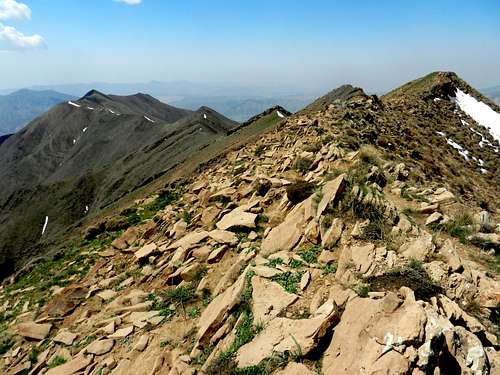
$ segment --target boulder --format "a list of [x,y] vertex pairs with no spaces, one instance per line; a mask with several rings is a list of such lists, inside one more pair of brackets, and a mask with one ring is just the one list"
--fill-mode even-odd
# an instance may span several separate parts
[[296,294],[287,293],[281,286],[274,282],[270,281],[258,276],[254,276],[252,279],[252,285],[253,289],[252,296],[252,310],[255,323],[265,323],[272,319],[282,312],[288,306],[295,302],[298,298]]
[[198,232],[193,232],[189,233],[183,237],[167,247],[166,250],[173,250],[181,247],[186,250],[188,250],[192,248],[199,243],[208,237],[209,232],[205,231],[200,231]]
[[319,308],[314,316],[309,319],[301,319],[297,320],[278,317],[271,320],[266,326],[263,331],[256,336],[254,340],[242,346],[238,351],[236,355],[236,361],[239,368],[256,365],[266,358],[270,357],[275,353],[291,352],[300,353],[305,356],[314,349],[319,341],[325,334],[329,328],[338,322],[339,317],[332,301],[327,301],[324,305]]
[[[247,272],[245,270],[239,277],[234,284],[216,297],[211,302],[202,313],[197,323],[198,330],[196,338],[197,337],[198,344],[205,344],[209,341],[211,336],[218,330],[227,317],[230,310],[239,302],[246,283],[246,276]],[[198,345],[195,345],[195,350]]]
[[218,242],[219,243],[233,245],[237,244],[238,240],[235,233],[229,231],[223,230],[214,230],[210,232],[209,233],[209,237]]
[[428,226],[434,224],[436,224],[443,219],[443,215],[442,214],[438,212],[433,212],[426,220],[425,225]]
[[158,246],[154,243],[151,243],[144,246],[134,253],[135,259],[138,261],[147,258],[153,254],[158,250]]
[[450,267],[453,272],[457,272],[463,269],[462,262],[453,243],[450,239],[447,239],[444,244],[439,250],[439,252],[444,258]]
[[71,346],[78,335],[74,333],[70,332],[66,330],[60,330],[54,339],[52,340],[57,343],[62,343],[68,346]]
[[338,218],[335,218],[332,223],[328,230],[322,238],[322,248],[329,249],[337,244],[341,237],[344,228],[344,224],[342,220]]
[[257,227],[255,222],[257,218],[257,214],[249,213],[244,211],[239,207],[229,213],[223,216],[221,220],[216,224],[217,228],[221,230],[225,230],[237,227],[253,228]]
[[314,214],[313,202],[312,198],[308,198],[297,206],[287,214],[284,221],[278,226],[273,228],[262,242],[260,254],[265,257],[282,250],[291,250],[299,241],[304,231],[305,225],[309,220],[313,218]]
[[18,324],[16,330],[18,334],[24,337],[37,340],[42,340],[46,338],[49,334],[53,324],[39,324],[32,322],[28,322],[26,323],[22,323]]
[[103,355],[111,351],[115,343],[113,339],[101,339],[103,340],[98,340],[93,342],[86,347],[85,350],[88,353],[93,354],[98,356]]
[[421,261],[424,261],[428,255],[429,255],[434,251],[435,247],[432,240],[432,235],[424,231],[420,236],[410,241],[405,243],[400,247],[399,252],[403,256],[408,259],[413,259]]
[[364,373],[369,374],[383,373],[398,374],[406,374],[410,373],[411,360],[404,355],[405,348],[423,340],[425,335],[426,314],[422,306],[410,298],[403,302],[393,293],[388,293],[383,299],[353,298],[347,302],[342,318],[336,328],[331,342],[324,355],[322,367],[325,375],[352,374]]
[[328,182],[323,186],[322,193],[323,195],[317,209],[316,216],[318,218],[320,217],[329,204],[335,202],[340,195],[343,191],[345,187],[345,182],[346,174],[342,174],[333,180]]
[[64,364],[54,368],[48,370],[44,375],[71,375],[79,372],[83,370],[92,363],[93,359],[93,355],[79,355],[72,360]]

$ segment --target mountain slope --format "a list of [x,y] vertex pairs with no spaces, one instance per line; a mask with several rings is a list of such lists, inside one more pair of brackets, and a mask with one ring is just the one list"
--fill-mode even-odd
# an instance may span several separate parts
[[[0,338],[5,355],[0,358],[0,372],[15,373],[32,367],[35,355],[40,352],[33,373],[45,371],[49,375],[74,372],[159,375],[164,373],[222,375],[261,374],[468,374],[497,375],[500,364],[499,340],[500,286],[500,213],[496,207],[498,187],[492,180],[485,194],[493,194],[488,211],[454,186],[456,176],[445,179],[423,170],[420,157],[435,157],[435,163],[446,163],[481,183],[481,177],[473,174],[476,168],[445,142],[433,142],[425,137],[444,126],[451,135],[471,132],[460,121],[473,122],[461,111],[459,87],[449,87],[448,73],[438,74],[421,89],[417,88],[380,99],[362,94],[333,100],[319,111],[306,111],[282,118],[272,109],[258,118],[253,125],[281,119],[250,142],[244,140],[212,158],[194,172],[186,170],[181,183],[160,186],[152,195],[144,194],[119,215],[93,222],[72,241],[65,241],[58,255],[35,264],[0,287]],[[110,226],[125,215],[135,219],[124,233]],[[203,151],[253,129],[251,124],[207,146]],[[413,151],[404,135],[413,129],[410,139],[424,136]],[[432,93],[455,93],[456,97],[426,95],[428,87]],[[431,142],[431,151],[422,147]]]
[[[226,136],[238,124],[205,107],[193,112],[166,105],[149,96],[141,94],[125,97],[111,96],[92,91],[78,101],[70,101],[58,105],[16,134],[10,137],[0,145],[0,225],[7,229],[0,234],[0,254],[9,259],[20,260],[19,247],[26,254],[37,246],[38,241],[51,238],[87,215],[106,206],[186,160],[194,153],[213,143],[216,139]],[[41,237],[42,224],[47,216],[49,221],[46,233]]]
[[7,95],[0,96],[0,136],[16,132],[35,118],[46,111],[51,107],[59,103],[75,99],[73,96],[50,90],[40,91],[36,91],[23,89]]

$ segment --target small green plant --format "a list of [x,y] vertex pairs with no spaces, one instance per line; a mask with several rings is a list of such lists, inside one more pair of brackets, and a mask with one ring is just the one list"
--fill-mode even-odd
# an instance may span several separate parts
[[283,264],[283,259],[278,257],[278,258],[271,259],[266,265],[266,266],[274,268],[276,268],[277,265],[279,265]]
[[299,157],[295,160],[294,164],[294,168],[298,171],[303,173],[309,171],[313,163],[313,160],[306,158]]
[[97,336],[95,335],[90,335],[83,339],[75,342],[73,345],[73,346],[77,348],[84,347],[88,345],[97,339]]
[[54,368],[63,364],[67,362],[67,361],[64,357],[60,356],[56,356],[50,364],[49,363],[49,368]]
[[337,265],[333,263],[329,264],[325,264],[327,265],[323,266],[323,275],[327,275],[330,274],[335,273],[337,269]]
[[2,355],[6,353],[12,348],[15,343],[11,336],[7,336],[5,337],[3,337],[0,341],[0,355]]
[[200,309],[196,307],[192,307],[194,308],[189,309],[187,313],[189,317],[189,318],[193,319],[197,318],[200,314]]
[[28,360],[32,363],[37,363],[38,359],[38,354],[39,356],[40,352],[39,348],[35,347],[33,347],[31,351],[29,357],[28,355]]
[[295,269],[299,268],[303,266],[303,262],[302,262],[299,260],[295,259],[291,259],[288,265],[292,268]]
[[258,157],[262,156],[264,154],[265,150],[265,146],[263,145],[258,145],[254,151],[254,155]]
[[370,292],[370,285],[365,283],[357,283],[353,288],[354,292],[355,292],[361,297],[367,297],[369,292]]
[[288,293],[296,293],[297,291],[297,285],[300,281],[302,276],[302,272],[299,272],[293,273],[289,271],[287,272],[281,273],[272,277],[271,280],[276,282],[282,286]]
[[321,251],[321,247],[317,245],[315,245],[299,252],[299,256],[307,263],[311,264],[317,262],[318,256],[319,255]]
[[167,338],[167,339],[162,340],[160,343],[160,347],[163,348],[169,345],[170,343],[170,339]]
[[423,268],[423,262],[419,260],[412,258],[411,258],[408,263],[408,267],[409,267],[417,271],[421,271]]

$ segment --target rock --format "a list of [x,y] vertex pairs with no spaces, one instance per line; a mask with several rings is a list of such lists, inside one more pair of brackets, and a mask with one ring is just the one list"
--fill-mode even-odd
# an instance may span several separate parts
[[201,221],[205,226],[208,226],[213,223],[213,222],[221,211],[220,209],[214,206],[212,206],[205,209],[202,214]]
[[196,262],[184,268],[181,272],[181,277],[184,281],[189,282],[194,280],[200,273],[202,269],[202,267],[200,263]]
[[111,351],[115,343],[113,339],[101,339],[103,340],[98,340],[93,342],[86,347],[85,350],[88,353],[93,354],[98,356],[103,355]]
[[299,241],[302,236],[305,223],[314,216],[313,202],[312,198],[308,198],[297,206],[290,212],[286,216],[284,221],[278,226],[273,228],[262,242],[260,254],[265,257],[282,250],[291,250]]
[[323,250],[318,258],[318,262],[326,264],[331,264],[335,262],[336,260],[333,251]]
[[342,174],[331,181],[327,182],[324,186],[322,190],[323,195],[321,200],[318,206],[316,214],[316,218],[320,219],[319,218],[330,203],[334,203],[343,191],[345,187],[345,182],[346,174]]
[[475,335],[467,331],[464,327],[458,326],[454,326],[451,330],[444,332],[447,347],[450,354],[454,357],[460,368],[462,374],[488,374],[488,364],[486,354],[480,340]]
[[134,326],[130,326],[118,330],[114,333],[113,334],[108,336],[109,339],[121,339],[125,338],[131,334],[134,330]]
[[172,250],[181,247],[185,250],[189,250],[190,249],[208,237],[209,232],[205,231],[202,231],[198,232],[193,232],[189,233],[179,240],[176,241],[172,244],[167,247],[166,250]]
[[290,362],[285,368],[275,373],[275,375],[315,375],[316,373],[312,371],[304,365],[300,363],[292,362]]
[[142,248],[135,252],[135,257],[137,261],[147,258],[153,254],[158,250],[158,246],[154,243],[150,243],[142,247]]
[[174,239],[178,239],[186,234],[187,224],[184,220],[178,220],[173,226],[171,231],[170,234]]
[[256,336],[254,340],[242,346],[238,351],[236,355],[236,361],[239,368],[248,366],[257,365],[264,359],[271,356],[275,353],[291,352],[291,353],[300,351],[301,355],[306,355],[315,348],[319,339],[324,336],[328,328],[332,326],[338,322],[339,318],[332,301],[328,301],[322,306],[318,310],[313,318],[296,320],[278,317],[271,320],[261,333]]
[[[217,296],[211,302],[202,313],[197,323],[198,328],[197,339],[198,344],[205,344],[209,341],[211,336],[217,331],[227,317],[230,310],[240,301],[242,293],[244,289],[246,280],[246,270],[240,276],[233,285]],[[195,345],[195,350],[198,346],[200,345]]]
[[45,310],[49,316],[65,316],[72,312],[86,297],[88,293],[88,288],[80,285],[75,285],[64,288],[64,290],[52,299],[47,306]]
[[192,256],[200,261],[206,261],[209,256],[211,251],[212,251],[211,247],[206,245],[199,248],[194,249],[192,252]]
[[444,244],[439,250],[439,253],[443,256],[453,272],[457,272],[463,269],[462,262],[457,252],[453,243],[450,239],[447,239]]
[[71,346],[78,335],[74,333],[70,332],[66,330],[61,330],[53,340],[54,342],[58,343],[62,343],[68,346]]
[[405,243],[400,247],[399,252],[401,254],[408,259],[413,259],[417,260],[424,261],[426,257],[434,251],[435,247],[432,240],[432,235],[425,232],[422,232],[421,236],[409,242]]
[[363,234],[365,229],[370,223],[370,221],[368,220],[366,220],[362,222],[357,221],[354,226],[353,230],[351,232],[351,236],[356,239],[360,238]]
[[97,296],[106,302],[114,298],[115,298],[118,293],[113,290],[104,290],[98,293],[97,292]]
[[254,323],[265,323],[278,315],[288,306],[295,302],[298,298],[298,296],[294,294],[288,293],[278,284],[267,280],[258,276],[254,276],[252,279],[252,285],[253,289],[252,296],[252,311],[254,315]]
[[430,195],[430,200],[431,204],[437,204],[435,203],[441,204],[446,203],[450,203],[455,201],[455,197],[452,193],[447,190],[443,188],[437,190],[436,191],[431,197]]
[[411,361],[403,355],[405,347],[410,346],[417,342],[422,342],[425,336],[425,324],[427,320],[425,312],[420,304],[410,299],[401,304],[401,300],[393,293],[388,293],[383,299],[353,298],[347,304],[341,320],[335,329],[332,340],[324,355],[322,366],[325,375],[349,374],[360,373],[373,374],[377,373],[404,374],[409,373]]
[[211,238],[219,243],[234,245],[238,242],[238,240],[235,233],[229,231],[223,230],[214,230],[210,232],[209,233],[210,238]]
[[211,252],[207,259],[207,263],[209,264],[213,264],[218,262],[224,255],[227,249],[227,247],[225,246],[223,246],[216,249]]
[[258,276],[270,279],[271,278],[283,272],[279,270],[278,269],[262,265],[260,266],[254,266],[252,269],[254,273]]
[[146,334],[140,336],[138,341],[134,347],[134,349],[133,350],[141,352],[144,351],[148,344],[149,340],[149,336]]
[[219,230],[225,230],[236,227],[255,228],[256,226],[255,222],[257,218],[257,214],[249,213],[244,211],[240,208],[237,208],[232,211],[224,216],[222,218],[216,225]]
[[480,232],[493,232],[495,228],[495,223],[489,212],[485,211],[481,211],[480,213],[474,216],[475,221],[480,227]]
[[331,226],[325,234],[322,239],[322,247],[326,249],[330,249],[331,247],[335,246],[340,239],[343,231],[344,225],[343,221],[339,218],[335,218],[333,221]]
[[436,224],[443,219],[443,215],[442,214],[438,212],[433,212],[426,220],[425,225],[428,226],[432,224]]
[[77,373],[85,368],[92,363],[93,359],[93,355],[79,355],[72,360],[64,364],[48,370],[44,375],[71,375]]
[[42,340],[46,338],[49,334],[53,324],[39,324],[32,322],[28,322],[26,323],[21,323],[17,325],[17,333],[22,336],[28,338],[38,340]]
[[311,277],[311,275],[309,271],[305,271],[302,275],[299,286],[300,290],[304,291],[307,287],[310,281]]
[[418,212],[422,214],[431,214],[435,212],[439,207],[437,204],[432,204],[432,205],[425,202],[422,202],[422,203],[421,207],[417,208],[417,212]]

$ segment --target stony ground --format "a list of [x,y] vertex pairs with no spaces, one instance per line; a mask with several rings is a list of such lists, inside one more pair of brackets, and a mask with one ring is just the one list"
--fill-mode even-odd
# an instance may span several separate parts
[[1,321],[0,372],[7,374],[328,374],[500,374],[499,336],[500,308],[499,252],[500,230],[496,215],[465,204],[445,186],[413,180],[407,166],[399,160],[386,161],[385,155],[367,146],[351,152],[339,146],[337,130],[328,124],[329,111],[286,118],[275,132],[269,133],[256,143],[232,152],[191,180],[143,200],[125,214],[132,224],[126,231],[110,233],[92,227],[82,243],[70,245],[62,256],[35,266],[31,272],[4,284],[0,290]]

